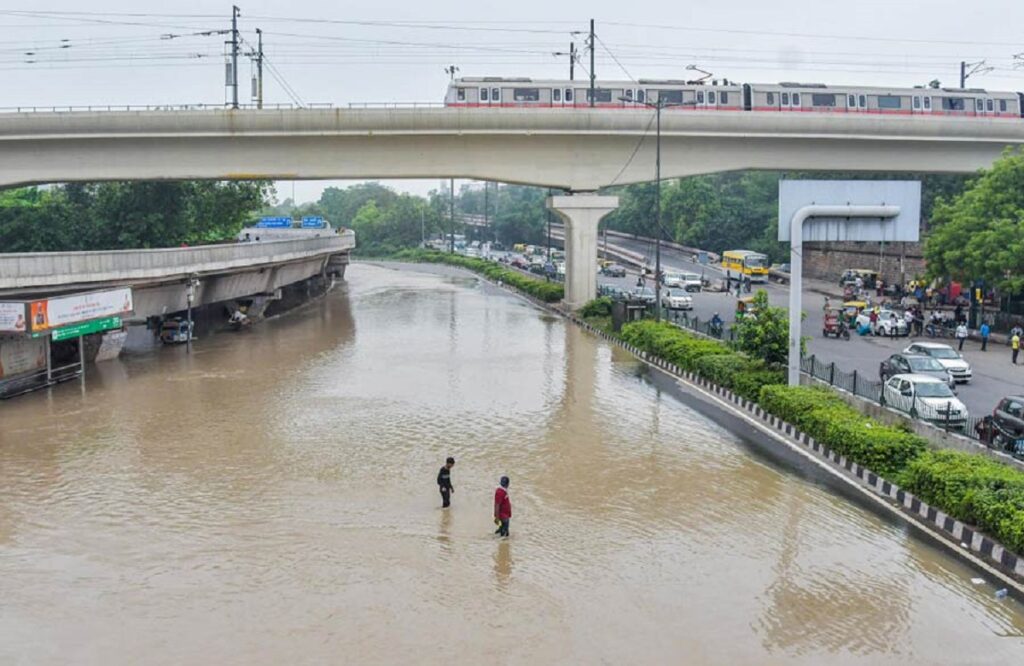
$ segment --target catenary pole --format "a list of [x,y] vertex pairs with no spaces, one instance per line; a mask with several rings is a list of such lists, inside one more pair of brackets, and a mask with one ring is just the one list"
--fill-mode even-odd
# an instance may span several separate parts
[[590,86],[589,90],[590,94],[589,106],[594,108],[595,104],[595,55],[596,47],[595,36],[594,19],[590,19],[589,39],[590,59]]
[[231,46],[232,68],[231,87],[232,85],[232,109],[239,109],[238,92],[238,66],[239,44],[239,35],[237,25],[237,20],[240,14],[240,10],[238,6],[232,6],[232,23]]

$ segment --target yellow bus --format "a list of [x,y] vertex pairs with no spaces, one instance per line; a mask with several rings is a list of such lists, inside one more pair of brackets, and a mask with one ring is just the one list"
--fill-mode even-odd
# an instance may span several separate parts
[[749,277],[751,282],[768,282],[768,264],[766,255],[747,250],[732,250],[723,253],[721,265],[726,272],[728,278],[735,279]]

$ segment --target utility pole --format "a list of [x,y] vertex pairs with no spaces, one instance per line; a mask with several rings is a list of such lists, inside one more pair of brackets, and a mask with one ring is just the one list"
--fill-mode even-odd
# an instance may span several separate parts
[[450,253],[454,253],[455,235],[455,213],[454,215],[455,204],[454,178],[450,178],[450,225],[449,248]]
[[489,208],[489,181],[484,181],[484,226],[489,228],[489,214],[488,216]]
[[594,20],[590,19],[589,41],[588,41],[590,52],[590,86],[589,91],[590,95],[589,106],[594,108],[595,104],[595,52],[596,48],[595,37]]
[[574,68],[577,56],[576,53],[575,43],[571,41],[570,46],[569,56],[570,60],[570,67],[569,71],[570,75],[570,81],[574,81]]
[[232,59],[231,71],[232,103],[232,109],[239,109],[238,92],[238,66],[239,44],[239,34],[237,26],[237,20],[240,15],[240,10],[238,6],[233,6],[232,11],[231,55]]
[[983,74],[993,71],[993,67],[987,65],[984,59],[980,61],[971,63],[963,61],[960,64],[960,89],[965,88],[967,80],[972,76],[976,74]]
[[256,31],[258,38],[258,44],[256,56],[257,74],[257,86],[256,95],[257,109],[263,109],[263,59],[262,30],[257,27]]
[[[551,241],[552,219],[551,209],[549,207],[545,206],[547,221],[547,261],[551,262]],[[552,197],[553,193],[552,189],[548,188],[547,194],[549,199]]]
[[966,79],[967,79],[966,69],[967,63],[964,61],[960,61],[960,83],[959,87],[962,89],[965,88]]

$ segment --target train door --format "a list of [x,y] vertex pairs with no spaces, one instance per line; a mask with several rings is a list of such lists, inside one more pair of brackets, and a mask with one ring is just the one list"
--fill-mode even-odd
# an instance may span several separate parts
[[858,104],[858,98],[856,94],[850,93],[845,96],[846,98],[846,109],[848,113],[859,113],[863,111]]
[[702,108],[706,106],[707,102],[706,91],[702,90],[696,90],[696,101],[695,106],[698,108]]
[[501,106],[502,98],[501,88],[493,87],[495,88],[491,88],[491,104],[494,106]]
[[489,88],[481,87],[478,92],[479,92],[479,96],[478,101],[479,106],[490,106],[490,101]]
[[720,95],[719,91],[711,90],[706,91],[706,107],[711,110],[717,109]]
[[802,111],[802,105],[801,94],[798,92],[792,92],[791,95],[791,106],[793,111]]
[[926,114],[930,114],[932,111],[932,99],[930,95],[926,94],[922,96],[922,113]]

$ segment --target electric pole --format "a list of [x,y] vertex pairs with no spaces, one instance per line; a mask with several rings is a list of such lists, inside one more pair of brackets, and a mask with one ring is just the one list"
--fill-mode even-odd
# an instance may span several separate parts
[[454,253],[455,241],[455,213],[454,215],[455,204],[454,178],[450,178],[450,225],[449,248],[450,253]]
[[987,65],[985,60],[969,63],[961,60],[960,67],[960,88],[965,89],[967,80],[975,74],[983,74],[993,71],[993,67]]
[[966,67],[967,63],[964,61],[960,61],[960,83],[959,87],[962,89],[965,88],[966,79],[967,79],[966,71]]
[[570,46],[569,56],[570,60],[570,66],[569,70],[570,76],[570,81],[574,81],[574,68],[576,60],[577,55],[576,54],[575,43],[571,41]]
[[240,10],[238,6],[232,6],[232,13],[231,48],[231,59],[232,57],[230,84],[232,88],[232,109],[239,109],[238,92],[238,66],[239,44],[239,34],[237,26],[237,20],[240,15]]
[[256,31],[258,38],[258,45],[256,54],[257,76],[257,82],[256,97],[257,109],[263,109],[263,61],[262,30],[257,27]]
[[596,48],[595,37],[594,20],[591,18],[590,23],[589,38],[588,42],[590,53],[590,86],[589,91],[590,97],[589,104],[590,108],[595,106],[595,52]]

